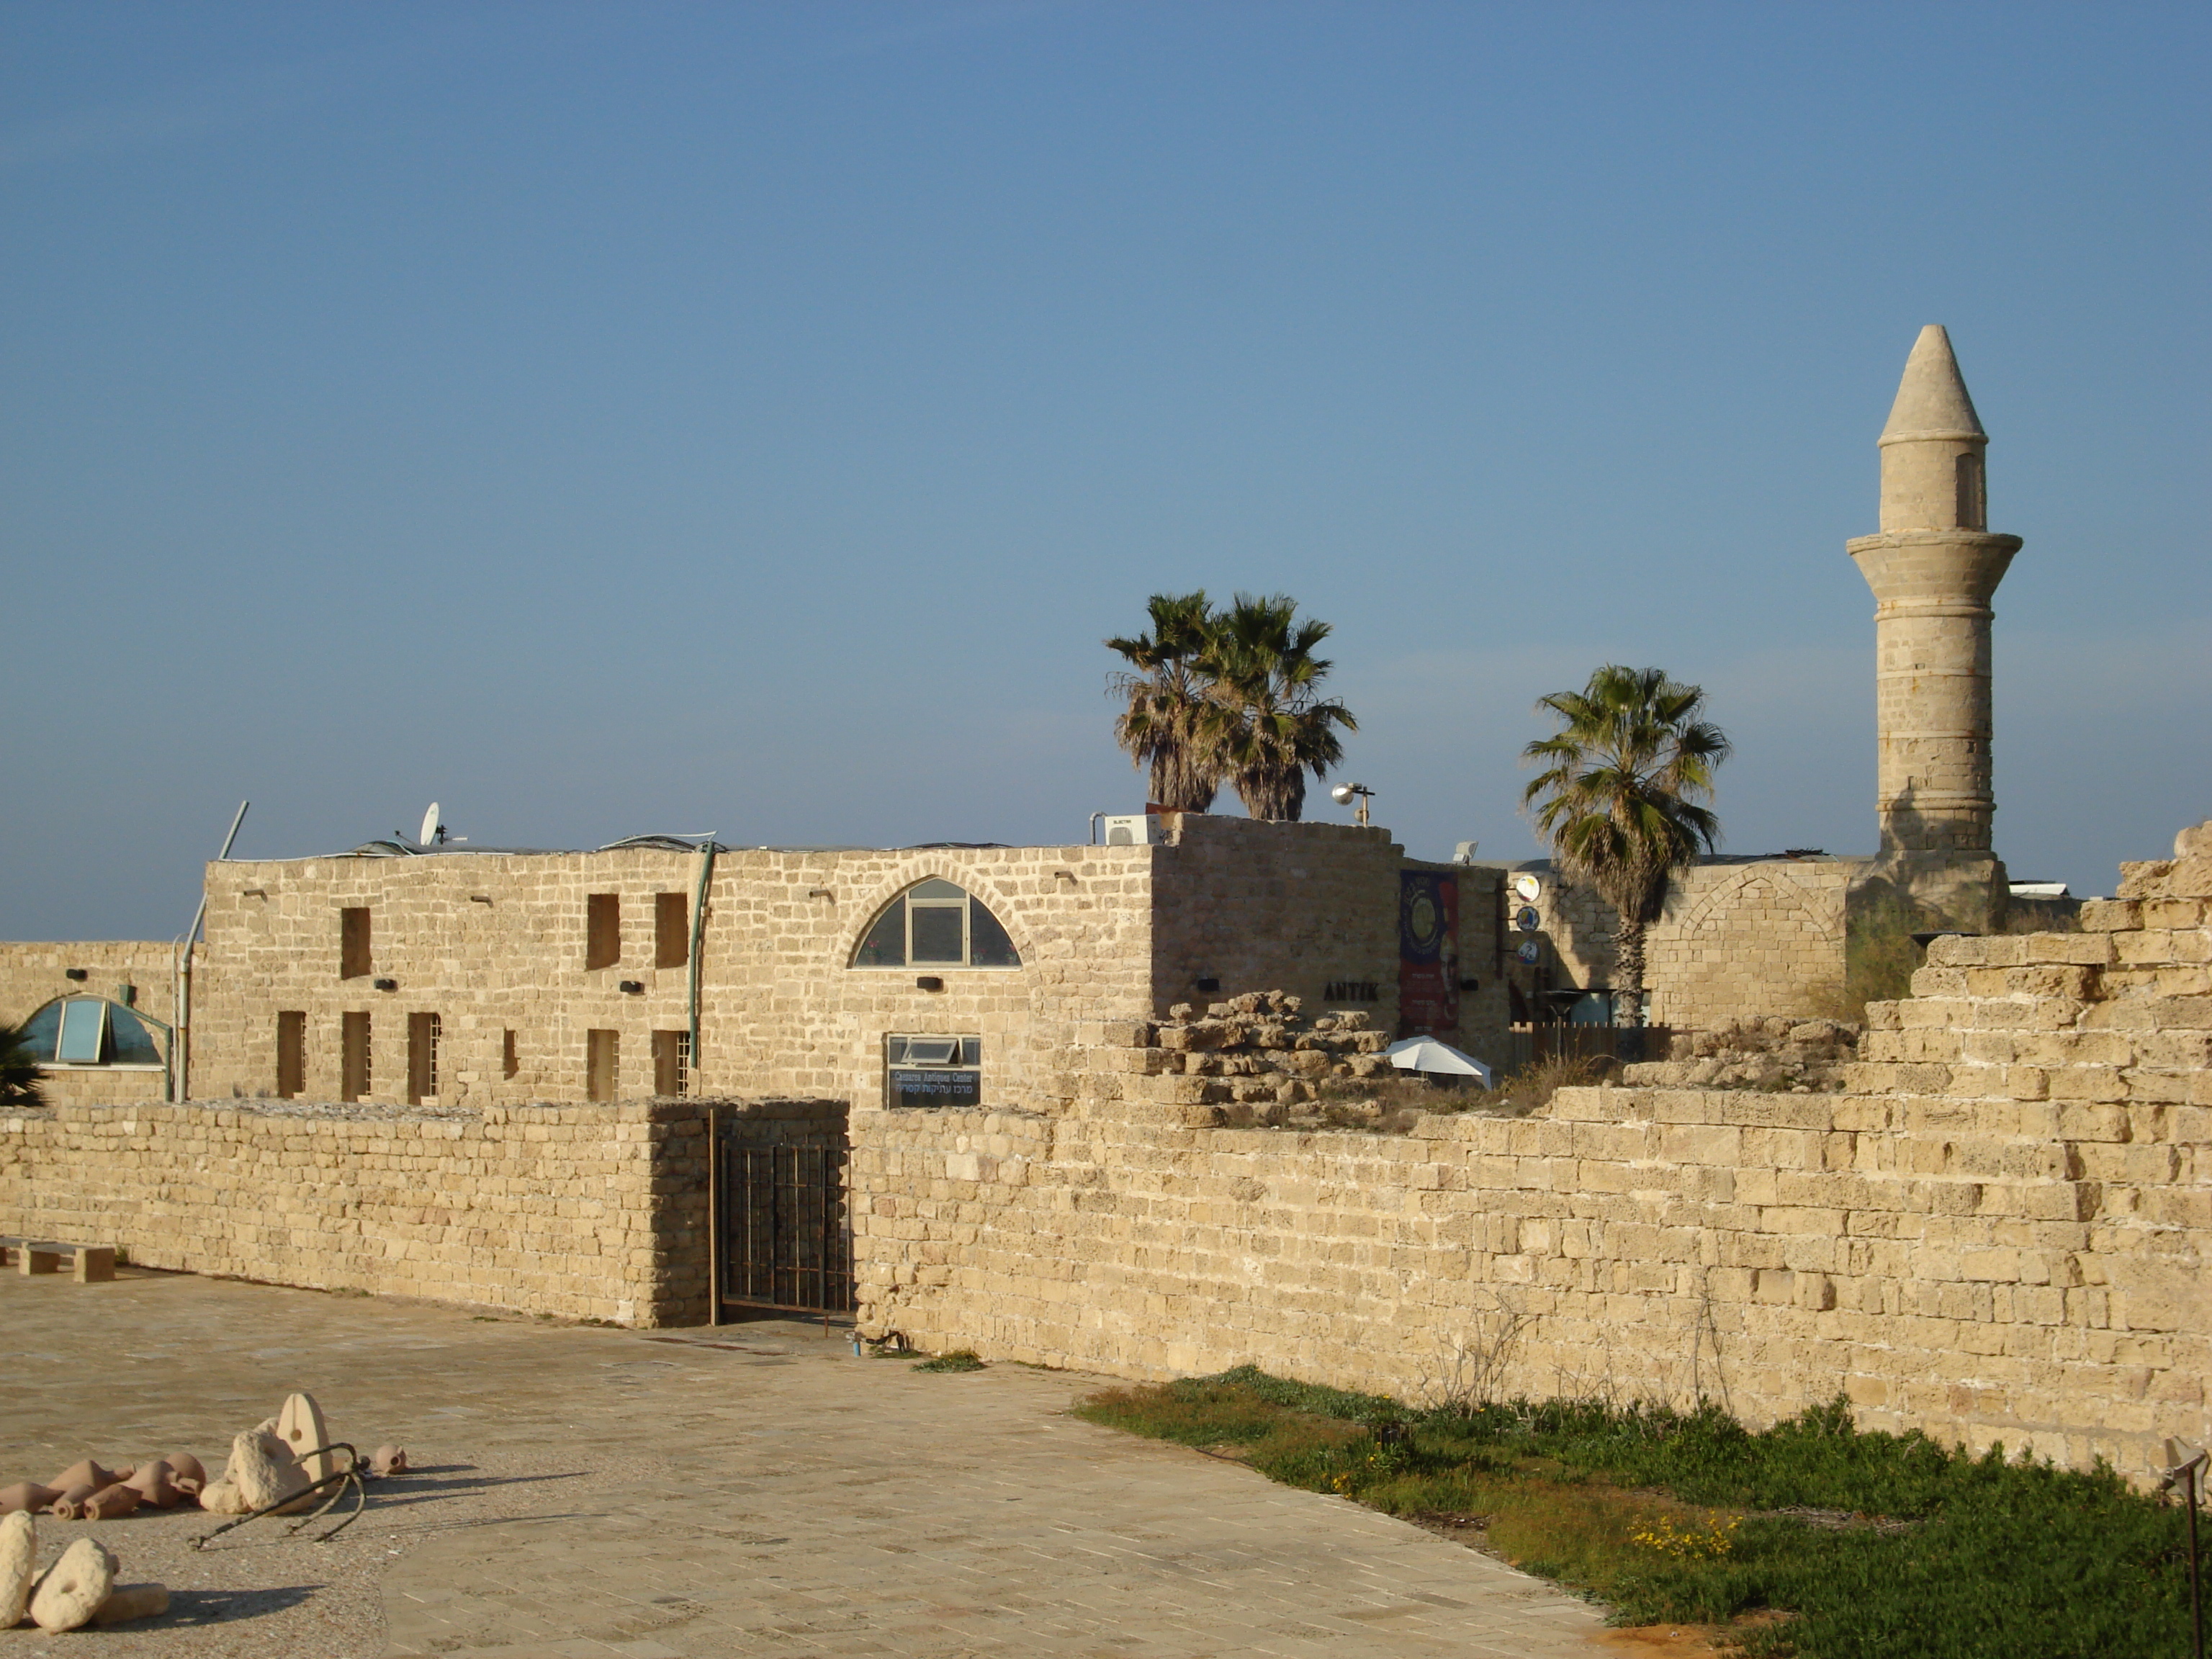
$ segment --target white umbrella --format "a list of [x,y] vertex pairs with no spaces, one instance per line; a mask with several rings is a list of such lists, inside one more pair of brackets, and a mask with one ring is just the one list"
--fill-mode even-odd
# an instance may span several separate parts
[[1413,1072],[1475,1078],[1486,1090],[1493,1087],[1492,1070],[1483,1062],[1431,1036],[1415,1036],[1399,1041],[1384,1051],[1393,1066]]

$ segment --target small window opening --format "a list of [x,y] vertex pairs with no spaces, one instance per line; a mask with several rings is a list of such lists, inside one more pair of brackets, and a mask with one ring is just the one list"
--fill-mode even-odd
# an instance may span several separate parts
[[437,1012],[417,1012],[409,1014],[408,1103],[419,1105],[439,1097],[439,1062],[442,1030],[441,1018]]
[[679,891],[656,893],[654,913],[655,948],[654,964],[657,968],[684,967],[689,961],[689,933],[688,898],[684,893]]
[[276,1070],[276,1089],[279,1098],[295,1099],[305,1091],[306,1050],[306,1014],[304,1011],[280,1011],[277,1015]]
[[518,1074],[520,1068],[516,1032],[510,1029],[503,1031],[501,1066],[503,1078],[511,1079]]
[[587,939],[585,966],[588,971],[614,965],[620,960],[620,897],[614,894],[592,894],[587,896]]
[[371,911],[367,908],[344,908],[341,911],[341,955],[340,975],[342,979],[366,976],[371,973]]
[[1959,527],[1978,531],[1986,528],[1985,487],[1983,456],[1969,451],[1955,457],[1956,517]]
[[346,1012],[342,1018],[341,1100],[347,1103],[359,1103],[371,1092],[371,1015],[366,1012]]
[[688,1030],[655,1030],[652,1035],[655,1096],[675,1097],[689,1094],[691,1066],[691,1036]]
[[997,916],[980,900],[949,881],[933,878],[918,884],[895,898],[870,927],[854,957],[853,966],[898,968],[917,966],[1019,968],[1021,958]]
[[592,1030],[587,1031],[586,1097],[592,1102],[611,1102],[616,1098],[618,1058],[618,1033],[612,1030]]

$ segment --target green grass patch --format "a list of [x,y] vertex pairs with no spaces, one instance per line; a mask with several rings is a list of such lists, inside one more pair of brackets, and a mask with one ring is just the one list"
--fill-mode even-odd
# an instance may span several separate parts
[[1510,1561],[1607,1602],[1622,1624],[1733,1622],[1747,1652],[1810,1659],[2091,1659],[2188,1652],[2189,1614],[2185,1518],[2179,1506],[2132,1492],[2108,1469],[2081,1473],[1945,1447],[1921,1435],[1859,1431],[1842,1401],[1755,1433],[1711,1406],[1689,1412],[1553,1401],[1417,1413],[1385,1398],[1291,1382],[1246,1367],[1211,1377],[1103,1392],[1076,1408],[1088,1420],[1234,1457],[1273,1479],[1470,1535]]
[[960,1349],[922,1361],[911,1368],[917,1371],[939,1373],[976,1371],[986,1368],[986,1364],[972,1349]]

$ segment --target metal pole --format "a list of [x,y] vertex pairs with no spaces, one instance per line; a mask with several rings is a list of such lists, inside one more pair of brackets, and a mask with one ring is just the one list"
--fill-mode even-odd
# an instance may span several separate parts
[[726,1199],[722,1163],[722,1107],[711,1106],[708,1115],[709,1212],[709,1262],[710,1326],[723,1324],[723,1255],[725,1249],[726,1223],[724,1212]]
[[2193,1643],[2196,1659],[2204,1659],[2204,1637],[2198,1560],[2197,1516],[2199,1483],[2206,1459],[2201,1452],[2185,1473],[2185,1496],[2188,1507],[2188,1536]]
[[[190,1098],[191,1030],[191,1000],[193,951],[208,906],[204,870],[202,893],[192,922],[183,939],[181,957],[176,964],[177,1020],[170,1047],[176,1057],[170,1091],[172,1101],[182,1102]],[[242,800],[216,861],[227,861],[251,800]]]
[[688,982],[688,1005],[690,1052],[687,1085],[695,1095],[699,1090],[703,1056],[702,1052],[700,1000],[702,944],[716,846],[714,832],[709,832],[700,847],[701,861],[692,912]]

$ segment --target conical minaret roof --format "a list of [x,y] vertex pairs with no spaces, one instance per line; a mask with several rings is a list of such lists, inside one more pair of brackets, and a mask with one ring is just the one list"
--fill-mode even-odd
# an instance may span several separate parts
[[1909,356],[1890,415],[1879,441],[1884,444],[1925,439],[1987,439],[1960,372],[1945,327],[1931,324],[1923,329]]

